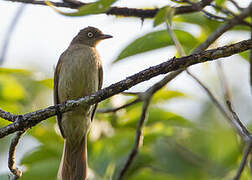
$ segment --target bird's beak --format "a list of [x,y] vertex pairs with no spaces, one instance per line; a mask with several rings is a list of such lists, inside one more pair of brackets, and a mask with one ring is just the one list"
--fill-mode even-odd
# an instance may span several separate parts
[[99,37],[99,39],[106,39],[114,37],[113,36],[105,34],[101,34]]

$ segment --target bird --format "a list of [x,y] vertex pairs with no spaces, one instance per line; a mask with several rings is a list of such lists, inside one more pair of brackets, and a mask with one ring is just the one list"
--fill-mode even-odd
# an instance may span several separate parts
[[[94,93],[102,88],[103,76],[102,62],[95,46],[101,41],[105,39],[112,38],[112,36],[107,34],[103,34],[100,30],[94,27],[89,26],[79,31],[79,32],[73,39],[68,47],[61,55],[58,61],[54,74],[54,104],[58,104],[63,103],[68,100],[74,100]],[[60,165],[59,168],[57,178],[59,180],[87,180],[87,170],[88,166],[87,161],[87,135],[97,107],[97,104],[94,105],[83,105],[71,111],[63,113],[57,113],[57,122],[60,132],[64,139],[64,147]]]

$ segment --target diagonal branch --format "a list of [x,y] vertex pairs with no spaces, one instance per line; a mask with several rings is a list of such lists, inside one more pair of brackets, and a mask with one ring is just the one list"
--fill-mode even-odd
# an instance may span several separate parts
[[148,111],[151,100],[152,95],[148,96],[150,95],[146,94],[146,98],[143,102],[141,115],[137,125],[136,132],[135,141],[131,151],[123,167],[120,171],[118,176],[116,179],[116,180],[120,180],[123,179],[124,176],[127,171],[132,163],[138,152],[140,146],[142,146],[143,142],[143,131],[144,125],[147,120]]
[[139,148],[143,141],[143,128],[146,121],[146,116],[151,99],[155,92],[156,92],[166,85],[169,82],[174,79],[177,75],[177,72],[179,71],[175,71],[166,76],[160,81],[156,83],[149,88],[144,92],[140,94],[139,95],[139,99],[143,99],[142,113],[137,126],[136,133],[135,142],[127,159],[125,163],[119,173],[117,177],[117,180],[119,180],[123,178],[133,161],[136,156],[138,152]]
[[245,150],[243,154],[243,156],[238,170],[236,175],[233,180],[239,180],[246,164],[247,162],[248,157],[252,149],[252,141],[250,138],[250,141],[249,141]]
[[206,92],[212,101],[217,107],[224,116],[230,123],[237,132],[242,138],[246,140],[247,138],[248,140],[249,133],[244,132],[241,126],[237,125],[235,121],[233,121],[233,119],[230,115],[219,102],[209,89],[210,88],[208,88],[195,76],[188,71],[186,72],[196,81],[197,81]]
[[216,60],[216,59],[230,56],[247,50],[252,48],[252,40],[246,40],[227,46],[220,47],[216,49],[209,50],[199,53],[186,56],[179,58],[173,58],[167,61],[139,72],[127,78],[97,92],[89,96],[86,96],[77,100],[69,100],[62,104],[60,104],[36,111],[22,115],[13,115],[2,110],[0,112],[0,117],[4,118],[6,116],[10,119],[16,119],[15,122],[5,127],[0,129],[0,138],[1,138],[16,131],[21,131],[27,128],[33,127],[40,122],[46,119],[55,115],[58,111],[62,113],[70,111],[79,106],[85,104],[89,104],[91,105],[102,101],[114,95],[124,91],[140,83],[148,80],[156,76],[170,72],[179,70],[180,71],[185,68],[192,65],[209,61]]
[[241,129],[244,135],[245,134],[247,137],[248,138],[244,140],[247,140],[251,138],[250,136],[250,133],[246,126],[245,126],[239,118],[235,111],[233,110],[231,102],[228,100],[226,100],[226,103],[230,112],[231,112],[231,114],[236,123],[238,124]]
[[137,103],[141,101],[141,99],[139,98],[135,99],[134,101],[130,102],[118,107],[114,108],[102,109],[98,109],[97,112],[100,113],[107,113],[116,112],[122,109]]
[[[106,12],[104,12],[108,15],[112,15],[128,17],[150,18],[153,18],[159,10],[158,8],[152,9],[139,9],[135,8],[119,7],[112,7]],[[203,0],[201,1],[192,5],[185,6],[181,6],[176,8],[175,14],[180,14],[191,13],[200,11],[206,6],[210,4],[213,0]],[[90,3],[85,3],[78,1],[75,2],[77,3],[56,2],[50,2],[55,5],[53,6],[60,7],[69,8],[73,9],[77,9],[82,6],[89,4]],[[39,5],[46,5],[44,1],[24,0],[4,0],[6,1],[17,2],[30,4]]]
[[242,131],[246,136],[245,143],[250,137],[250,133],[246,126],[244,125],[234,110],[233,111],[231,100],[231,94],[228,85],[226,77],[223,71],[221,62],[219,62],[218,65],[218,70],[220,79],[224,93],[224,98],[229,111],[229,113],[232,117],[232,118],[236,124],[240,127]]

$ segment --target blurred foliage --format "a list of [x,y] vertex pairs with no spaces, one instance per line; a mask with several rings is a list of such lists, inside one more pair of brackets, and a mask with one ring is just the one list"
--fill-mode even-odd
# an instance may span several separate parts
[[[190,96],[181,92],[171,90],[166,87],[156,93],[152,99],[147,122],[144,129],[144,143],[124,179],[131,180],[193,180],[197,179],[204,180],[227,180],[233,178],[241,160],[243,144],[237,135],[226,122],[211,102],[196,100],[201,106],[201,113],[194,119],[188,119],[179,114],[169,111],[166,104],[175,100],[190,98]],[[142,103],[138,103],[114,113],[104,114],[97,114],[88,140],[88,155],[89,165],[95,180],[109,180],[116,176],[126,159],[133,145],[136,127],[141,111]],[[52,101],[53,80],[37,76],[36,73],[20,69],[10,69],[0,68],[0,96],[1,108],[7,111],[18,114],[32,111],[50,105]],[[57,170],[59,165],[63,147],[63,140],[60,136],[54,116],[29,130],[25,136],[32,137],[38,141],[40,145],[23,156],[20,163],[24,170],[21,180],[56,180]],[[173,17],[173,24],[175,24],[175,33],[186,52],[191,52],[197,45],[205,40],[209,34],[216,30],[222,23],[208,18],[201,13],[193,13]],[[137,38],[123,49],[115,61],[123,60],[127,57],[153,50],[173,45],[168,33],[165,29],[158,31],[153,31]],[[80,8],[77,13],[69,14],[76,16],[99,13],[107,10],[114,0],[107,1],[101,0],[95,3]],[[154,26],[162,25],[165,19],[165,5],[157,14],[154,20]],[[10,136],[0,140],[1,155],[5,155],[10,141]],[[109,108],[116,107],[114,100],[116,96],[100,103],[99,108]],[[200,28],[200,33],[196,36],[187,31],[187,24],[193,24]],[[247,166],[240,179],[245,180],[252,179]],[[137,97],[131,96],[120,97],[121,104],[130,102]],[[248,27],[238,26],[231,30],[248,31]],[[226,6],[226,0],[216,0],[215,3],[220,6]],[[0,118],[0,126],[2,127],[10,123]],[[7,179],[7,174],[1,174],[0,180]],[[246,59],[249,53],[245,52],[240,55]],[[220,13],[216,10],[216,16]],[[191,112],[193,115],[197,110]]]

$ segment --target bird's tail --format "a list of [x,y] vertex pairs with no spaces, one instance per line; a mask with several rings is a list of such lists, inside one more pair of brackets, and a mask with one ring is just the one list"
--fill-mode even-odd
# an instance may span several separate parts
[[85,135],[83,139],[80,143],[74,144],[73,144],[68,140],[66,139],[64,143],[64,148],[62,157],[58,173],[58,180],[86,180],[87,178],[87,167],[88,169],[87,160],[87,143],[86,136]]

